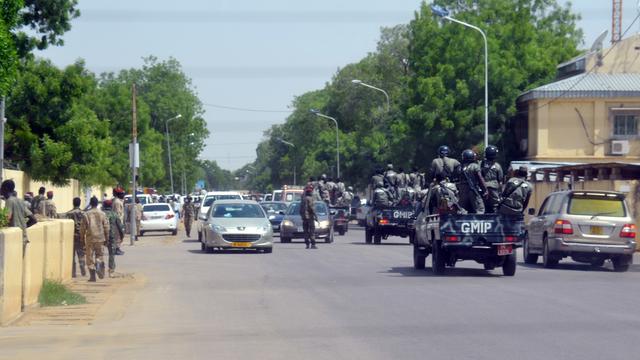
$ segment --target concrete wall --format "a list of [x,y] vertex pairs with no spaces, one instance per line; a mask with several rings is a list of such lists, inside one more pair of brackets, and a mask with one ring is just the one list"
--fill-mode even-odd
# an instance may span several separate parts
[[[593,69],[594,73],[640,73],[640,52],[636,48],[640,42],[640,35],[636,34],[620,41],[615,47],[603,49],[601,55],[607,54],[606,58],[600,60],[598,54],[588,55],[586,69]],[[610,38],[606,38],[604,46],[612,44],[607,44]],[[598,61],[598,66],[594,67]]]
[[20,315],[22,309],[37,304],[38,298],[44,279],[66,282],[71,281],[71,271],[73,256],[73,220],[52,220],[40,222],[27,230],[29,242],[23,249],[22,231],[16,228],[7,228],[0,230],[0,324],[5,324],[13,320]]

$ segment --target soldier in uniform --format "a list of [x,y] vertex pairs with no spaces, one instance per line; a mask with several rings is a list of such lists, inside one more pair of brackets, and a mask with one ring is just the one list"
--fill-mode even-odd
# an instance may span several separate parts
[[46,216],[45,211],[45,203],[46,199],[45,194],[46,190],[45,187],[40,187],[38,191],[38,194],[34,199],[32,203],[31,212],[35,215],[42,217]]
[[325,190],[328,191],[328,196],[329,200],[328,205],[334,205],[336,201],[336,184],[333,180],[333,178],[330,178],[326,181],[325,186]]
[[431,215],[434,214],[453,214],[466,213],[460,206],[458,200],[458,191],[455,184],[451,183],[448,179],[444,178],[443,174],[438,174],[435,179],[435,183],[431,188],[424,199],[422,207]]
[[80,231],[81,237],[85,244],[86,258],[87,267],[89,268],[90,277],[89,282],[96,282],[96,273],[101,280],[104,276],[104,272],[103,247],[106,241],[109,237],[109,222],[106,216],[98,207],[98,200],[95,196],[90,199],[90,208],[82,219],[81,227]]
[[483,198],[487,194],[487,190],[485,182],[482,176],[480,165],[476,162],[476,155],[472,150],[468,149],[462,153],[462,164],[457,171],[460,206],[470,213],[484,214],[485,210]]
[[19,200],[15,195],[15,181],[9,179],[2,182],[0,186],[0,194],[4,197],[7,214],[8,226],[21,228],[23,236],[23,246],[30,242],[27,237],[27,221],[33,219],[33,215],[30,210],[26,208],[22,200]]
[[375,172],[371,179],[371,184],[372,188],[375,188],[375,184],[379,181],[382,181],[384,184],[384,171],[381,169],[383,168],[376,168]]
[[304,194],[300,206],[300,214],[303,222],[304,236],[306,248],[316,249],[315,236],[315,223],[318,219],[315,210],[315,202],[312,194],[313,190],[311,187],[307,186],[305,189]]
[[443,145],[438,148],[438,157],[432,161],[429,178],[430,182],[436,179],[438,174],[442,175],[446,179],[451,181],[455,181],[454,176],[455,171],[461,164],[455,159],[448,157],[450,151],[448,146]]
[[500,194],[504,180],[504,175],[502,167],[496,160],[498,148],[490,144],[485,150],[485,158],[481,163],[482,175],[486,184],[488,193],[485,199],[485,213],[495,213],[498,209],[500,201]]
[[53,200],[53,191],[48,191],[47,194],[47,199],[46,199],[44,204],[45,210],[45,216],[49,218],[54,219],[58,217],[57,212],[57,208],[54,201]]
[[387,164],[387,169],[384,174],[385,184],[384,184],[388,189],[393,188],[393,189],[397,188],[398,182],[397,174],[394,170],[394,167],[392,163]]
[[319,179],[318,184],[318,193],[321,201],[324,201],[328,203],[330,199],[330,196],[327,185],[327,176],[324,174],[322,174]]
[[[125,224],[125,217],[124,200],[125,192],[122,188],[118,187],[113,190],[113,194],[112,207],[113,211],[117,214],[120,219],[121,223]],[[120,236],[120,235],[117,231],[115,235],[116,237],[116,255],[122,255],[125,253],[121,250],[121,246],[124,239],[124,235]]]
[[373,202],[374,206],[379,208],[383,207],[392,206],[392,197],[390,193],[384,186],[383,182],[379,181],[375,185],[375,189],[373,195]]
[[136,233],[135,240],[137,241],[140,234],[141,223],[143,208],[141,204],[140,205],[140,200],[136,195],[135,203],[135,207],[136,211],[135,215],[136,229]]
[[195,214],[195,208],[192,202],[192,199],[189,195],[186,199],[185,203],[182,208],[183,218],[184,225],[187,236],[188,237],[190,237],[190,233],[192,224]]
[[77,277],[76,266],[76,257],[77,259],[81,276],[86,276],[85,251],[85,245],[81,238],[80,230],[84,213],[80,208],[81,200],[78,196],[73,199],[73,209],[66,214],[67,219],[74,220],[74,233],[72,277]]
[[350,207],[353,199],[353,187],[349,186],[343,193],[342,191],[342,196],[340,197],[339,204],[341,206],[346,206]]
[[513,215],[522,214],[527,207],[532,193],[532,186],[527,180],[528,168],[522,165],[516,172],[514,177],[508,180],[504,187],[502,194],[503,199],[500,204],[498,212],[505,215]]
[[108,269],[109,277],[113,279],[116,266],[115,261],[116,250],[118,249],[117,238],[124,238],[124,226],[119,216],[112,207],[112,200],[105,200],[103,203],[103,210],[109,222],[109,234],[105,245],[107,246],[108,254]]
[[335,191],[336,195],[335,194],[336,199],[339,199],[343,197],[343,195],[346,190],[345,184],[344,183],[340,178],[336,178],[336,187]]

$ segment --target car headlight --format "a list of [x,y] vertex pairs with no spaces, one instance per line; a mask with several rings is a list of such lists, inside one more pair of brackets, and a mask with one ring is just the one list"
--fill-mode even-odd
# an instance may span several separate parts
[[325,220],[319,222],[319,227],[321,228],[325,228],[329,227],[330,224],[329,221]]
[[268,225],[264,225],[261,227],[259,227],[259,231],[263,233],[267,233],[268,232],[272,229],[270,224]]
[[227,231],[225,227],[218,225],[212,224],[211,227],[213,231],[220,233],[225,233]]
[[284,220],[283,222],[282,220],[282,226],[289,227],[293,227],[294,225],[292,221],[288,220]]

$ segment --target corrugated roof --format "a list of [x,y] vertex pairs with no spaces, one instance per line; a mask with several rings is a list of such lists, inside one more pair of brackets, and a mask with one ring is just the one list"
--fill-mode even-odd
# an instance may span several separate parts
[[539,99],[564,98],[601,98],[624,97],[640,97],[640,73],[611,74],[585,73],[535,88],[524,93],[518,98],[518,102],[524,102]]

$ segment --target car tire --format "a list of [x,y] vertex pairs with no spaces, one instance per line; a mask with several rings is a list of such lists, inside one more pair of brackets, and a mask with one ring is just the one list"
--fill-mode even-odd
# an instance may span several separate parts
[[515,251],[513,251],[513,253],[509,255],[506,255],[502,266],[503,274],[505,276],[514,276],[516,272],[517,262],[517,256]]
[[435,241],[433,245],[432,260],[432,270],[435,275],[443,275],[445,271],[445,262],[444,251],[439,241]]
[[532,254],[530,253],[528,236],[526,236],[524,242],[523,250],[524,262],[527,264],[536,264],[539,256],[536,254]]
[[381,244],[382,236],[382,235],[376,232],[374,235],[373,240],[374,244],[378,245]]
[[144,233],[144,231],[140,231],[140,236],[144,236],[145,231]]
[[367,227],[365,227],[365,243],[367,244],[371,244],[373,240],[373,237],[369,228]]
[[543,240],[543,266],[550,269],[556,267],[559,261],[559,260],[553,257],[550,252],[548,242],[546,238],[546,236]]
[[615,272],[624,272],[628,271],[630,267],[631,259],[627,256],[622,255],[624,256],[620,256],[612,258],[612,262],[613,266]]
[[273,249],[274,248],[264,248],[263,251],[265,253],[272,253]]
[[344,230],[346,229],[341,229],[340,228],[339,233],[340,236],[344,236],[346,231]]
[[604,266],[605,259],[599,259],[598,260],[592,261],[590,264],[590,266],[594,268],[598,268]]
[[176,236],[178,232],[178,230],[176,229],[171,232],[173,236]]
[[426,252],[425,250],[421,250],[418,246],[414,245],[413,250],[413,254],[414,268],[417,270],[421,270],[425,269],[426,257],[427,257]]

